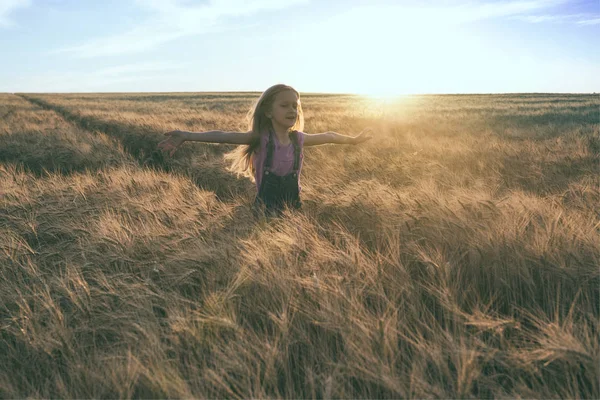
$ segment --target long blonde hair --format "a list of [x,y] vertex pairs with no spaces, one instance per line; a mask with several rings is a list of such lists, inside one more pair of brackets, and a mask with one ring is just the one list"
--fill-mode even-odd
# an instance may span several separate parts
[[265,90],[262,94],[249,110],[247,117],[249,121],[248,130],[252,131],[255,135],[250,144],[239,146],[232,151],[224,155],[225,159],[232,163],[228,170],[237,174],[248,177],[254,182],[255,180],[254,176],[255,172],[253,163],[253,159],[260,148],[260,140],[263,135],[268,135],[272,127],[272,123],[265,113],[271,111],[276,95],[281,92],[288,90],[293,91],[298,97],[297,119],[291,130],[303,131],[304,127],[304,119],[300,101],[300,93],[290,86],[282,84],[277,84]]

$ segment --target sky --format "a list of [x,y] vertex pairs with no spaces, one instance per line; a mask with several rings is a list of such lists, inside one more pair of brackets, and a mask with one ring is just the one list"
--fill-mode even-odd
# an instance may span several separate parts
[[301,93],[353,93],[380,96],[433,93],[600,93],[600,0],[196,0],[0,0],[0,92],[155,92],[262,91],[277,83],[292,85]]

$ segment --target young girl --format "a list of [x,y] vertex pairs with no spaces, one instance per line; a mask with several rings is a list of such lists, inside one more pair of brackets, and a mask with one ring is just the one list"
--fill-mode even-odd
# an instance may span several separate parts
[[279,215],[284,207],[301,208],[299,177],[301,172],[303,157],[303,147],[327,144],[358,144],[370,139],[371,128],[364,129],[357,137],[346,136],[333,132],[314,134],[303,133],[304,120],[299,93],[292,87],[278,83],[266,90],[250,110],[249,132],[226,132],[220,131],[190,132],[177,130],[164,133],[168,138],[158,144],[159,149],[172,156],[178,147],[186,141],[238,144],[243,145],[225,156],[232,164],[230,170],[250,177],[256,183],[257,193],[255,204],[259,207],[265,207],[270,214],[274,213]]

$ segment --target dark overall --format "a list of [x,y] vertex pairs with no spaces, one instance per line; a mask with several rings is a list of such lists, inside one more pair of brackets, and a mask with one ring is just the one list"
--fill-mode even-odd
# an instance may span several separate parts
[[294,147],[294,162],[292,171],[285,176],[279,176],[270,171],[272,163],[274,148],[274,142],[273,131],[270,131],[267,146],[267,152],[260,187],[254,204],[258,207],[264,206],[266,211],[270,213],[280,215],[286,205],[291,208],[301,209],[301,202],[299,194],[298,174],[300,163],[300,148],[296,131],[290,132],[290,139]]

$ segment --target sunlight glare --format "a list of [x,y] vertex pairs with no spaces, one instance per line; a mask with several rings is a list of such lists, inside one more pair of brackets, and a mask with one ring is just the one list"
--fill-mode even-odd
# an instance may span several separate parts
[[[465,76],[462,65],[475,57],[470,50],[472,41],[464,30],[445,17],[443,9],[438,10],[432,7],[415,7],[389,6],[384,9],[377,7],[363,7],[351,10],[330,20],[319,40],[312,41],[314,47],[313,52],[320,47],[323,57],[331,53],[331,49],[335,48],[337,57],[347,61],[334,71],[337,77],[347,82],[346,91],[388,100],[408,94],[421,94],[442,92],[451,86],[451,82]],[[326,79],[315,76],[312,80]]]

